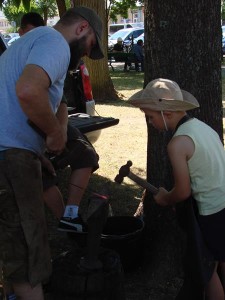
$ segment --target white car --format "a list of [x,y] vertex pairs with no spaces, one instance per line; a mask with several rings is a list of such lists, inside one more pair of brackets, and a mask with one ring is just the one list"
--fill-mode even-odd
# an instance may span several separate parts
[[142,40],[144,44],[144,33],[143,33],[135,39],[134,40],[134,44],[136,44],[138,40]]
[[20,33],[10,33],[3,35],[5,42],[8,43],[9,41],[10,40],[15,37],[20,35],[18,34]]
[[117,40],[119,37],[122,38],[123,42],[125,46],[129,46],[132,42],[132,39],[134,39],[141,35],[144,31],[144,28],[140,28],[136,27],[138,28],[131,28],[123,29],[119,30],[113,34],[112,34],[108,40],[108,48],[111,49],[117,42]]
[[142,22],[138,22],[136,23],[126,23],[114,24],[110,24],[109,27],[109,34],[111,35],[118,31],[119,30],[129,28],[144,27],[144,23]]
[[7,45],[8,43],[8,46],[11,46],[16,40],[20,38],[20,36],[16,36],[12,38],[8,41]]

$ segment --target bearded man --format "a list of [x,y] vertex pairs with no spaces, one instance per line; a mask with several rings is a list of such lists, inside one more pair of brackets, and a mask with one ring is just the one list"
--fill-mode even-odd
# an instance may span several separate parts
[[[44,300],[42,284],[51,274],[51,263],[43,204],[43,194],[40,158],[45,150],[56,155],[61,154],[65,148],[67,137],[67,128],[61,120],[67,115],[66,106],[61,103],[64,81],[69,65],[78,64],[74,57],[79,60],[85,55],[93,59],[99,59],[103,57],[101,48],[102,22],[94,11],[85,7],[77,7],[68,10],[53,28],[43,26],[36,28],[22,36],[10,48],[6,50],[0,58],[0,108],[1,112],[0,125],[0,260],[3,264],[3,270],[5,278],[12,283],[16,298],[24,300]],[[45,134],[45,139],[29,125],[28,119]]]

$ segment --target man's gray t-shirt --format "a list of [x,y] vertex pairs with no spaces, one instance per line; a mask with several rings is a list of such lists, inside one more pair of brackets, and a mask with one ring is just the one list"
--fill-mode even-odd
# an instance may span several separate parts
[[35,29],[27,33],[11,45],[0,57],[0,141],[0,151],[12,148],[20,148],[29,150],[41,154],[44,150],[44,140],[28,123],[28,118],[22,110],[15,90],[16,84],[26,64],[33,64],[39,66],[47,73],[51,81],[49,89],[49,98],[52,109],[56,112],[61,100],[63,93],[63,86],[66,73],[69,65],[70,57],[70,52],[69,45],[61,34],[53,28],[43,26]]

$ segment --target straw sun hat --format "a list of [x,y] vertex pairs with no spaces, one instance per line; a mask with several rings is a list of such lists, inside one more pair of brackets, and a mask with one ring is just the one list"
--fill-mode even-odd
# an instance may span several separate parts
[[136,93],[129,98],[128,102],[134,106],[141,108],[145,108],[156,111],[185,111],[193,109],[199,107],[199,104],[195,97],[187,91],[181,90],[177,83],[173,81],[166,79],[159,78],[149,82],[147,86],[142,90]]

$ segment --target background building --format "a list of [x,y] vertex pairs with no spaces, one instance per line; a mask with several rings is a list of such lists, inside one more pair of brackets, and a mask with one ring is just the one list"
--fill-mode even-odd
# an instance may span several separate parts
[[142,6],[140,6],[133,9],[128,9],[128,17],[129,18],[125,19],[120,15],[117,16],[117,20],[116,22],[110,19],[109,22],[109,26],[110,24],[127,23],[137,23],[144,22],[144,7]]
[[11,25],[5,17],[2,11],[0,11],[0,33],[5,34],[10,27],[11,29]]

